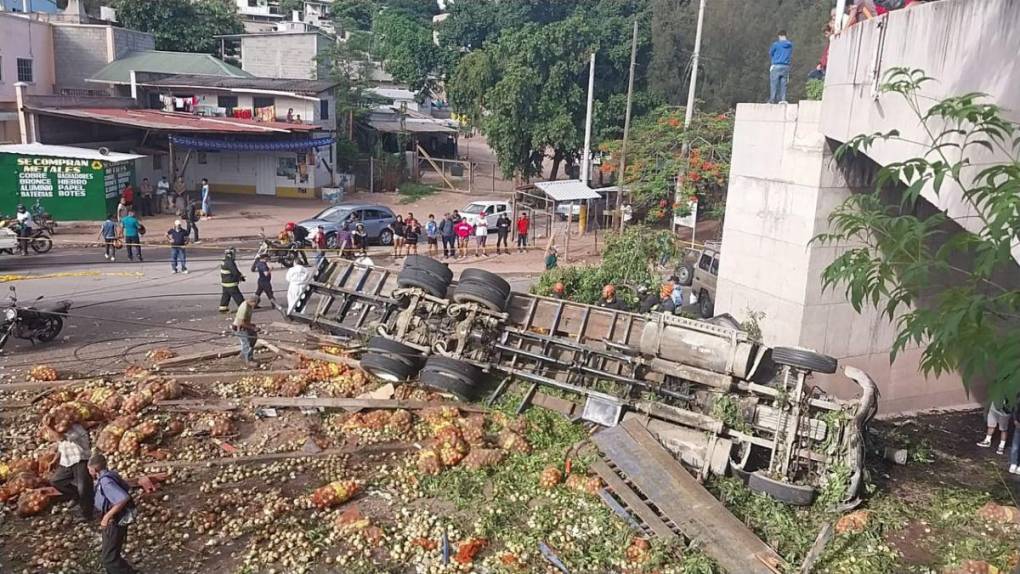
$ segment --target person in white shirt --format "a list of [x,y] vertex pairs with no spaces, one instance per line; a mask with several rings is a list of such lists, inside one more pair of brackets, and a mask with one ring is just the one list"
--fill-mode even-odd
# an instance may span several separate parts
[[19,225],[19,236],[22,240],[18,243],[23,255],[28,256],[29,240],[35,226],[31,213],[27,210],[23,204],[17,205],[17,213],[16,217]]
[[475,227],[476,247],[475,252],[475,256],[484,255],[487,241],[488,233],[487,221],[483,215]]
[[162,214],[164,210],[171,210],[168,202],[170,187],[169,181],[166,176],[163,176],[157,184],[156,191],[156,211],[158,214]]
[[62,434],[59,429],[47,428],[46,431],[50,439],[56,441],[58,456],[57,467],[51,475],[49,480],[53,487],[61,493],[63,500],[76,500],[86,521],[91,521],[94,515],[93,505],[94,501],[93,482],[88,471],[87,464],[90,453],[90,438],[87,430],[79,424],[71,424]]

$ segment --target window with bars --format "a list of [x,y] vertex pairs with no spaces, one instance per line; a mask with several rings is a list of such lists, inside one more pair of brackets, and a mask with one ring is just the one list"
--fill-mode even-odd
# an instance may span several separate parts
[[17,58],[17,69],[18,81],[21,82],[31,83],[34,81],[33,76],[33,60],[25,58]]

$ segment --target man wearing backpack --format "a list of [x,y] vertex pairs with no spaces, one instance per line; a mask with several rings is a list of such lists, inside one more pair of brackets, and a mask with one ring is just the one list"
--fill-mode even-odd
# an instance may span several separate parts
[[106,457],[100,453],[96,453],[88,460],[88,470],[95,482],[95,509],[100,512],[102,533],[101,560],[107,574],[132,574],[136,571],[121,554],[127,538],[128,526],[133,523],[136,515],[135,504],[128,491],[128,485],[118,474],[108,469]]

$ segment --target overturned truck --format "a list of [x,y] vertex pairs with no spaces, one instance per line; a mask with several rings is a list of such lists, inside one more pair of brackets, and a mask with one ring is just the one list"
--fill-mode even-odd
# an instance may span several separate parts
[[877,387],[866,373],[848,366],[844,374],[861,388],[858,398],[841,401],[809,383],[813,373],[836,373],[837,360],[802,348],[767,347],[752,340],[730,320],[696,321],[664,314],[643,315],[515,292],[503,278],[482,269],[465,269],[455,284],[452,271],[438,260],[410,255],[399,273],[343,260],[323,264],[291,313],[292,318],[341,337],[364,342],[360,366],[380,379],[396,382],[418,379],[421,384],[469,400],[480,399],[488,373],[503,375],[491,398],[503,392],[512,379],[528,383],[522,408],[542,386],[561,390],[583,398],[583,418],[611,427],[627,416],[640,416],[678,458],[701,477],[730,472],[746,480],[751,488],[792,504],[809,504],[819,489],[836,490],[843,504],[855,503],[864,480],[864,429],[877,410]]

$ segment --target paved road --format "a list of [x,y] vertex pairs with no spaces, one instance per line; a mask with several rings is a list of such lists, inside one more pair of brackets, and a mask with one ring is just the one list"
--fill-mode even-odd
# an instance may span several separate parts
[[[228,329],[232,315],[218,314],[219,291],[219,267],[223,248],[205,250],[189,259],[189,274],[172,273],[169,263],[169,249],[165,247],[145,248],[145,263],[123,261],[107,262],[100,251],[93,249],[60,250],[43,256],[18,257],[0,256],[0,304],[7,305],[7,287],[14,287],[20,304],[26,305],[41,296],[44,301],[71,300],[73,304],[60,339],[50,344],[34,345],[27,341],[12,339],[0,355],[0,373],[10,376],[23,369],[44,363],[85,374],[121,369],[130,364],[141,364],[146,352],[160,346],[175,347],[179,353],[193,352],[236,342]],[[255,243],[241,246],[239,266],[249,280],[242,284],[242,292],[251,293],[255,287],[255,274],[248,272]],[[280,303],[286,302],[285,270],[273,265],[275,290]],[[256,322],[264,325],[283,319],[279,313],[267,308],[256,313]],[[515,290],[527,290],[533,281],[532,276],[508,277]],[[266,336],[296,341],[295,335],[282,331],[273,331]]]

